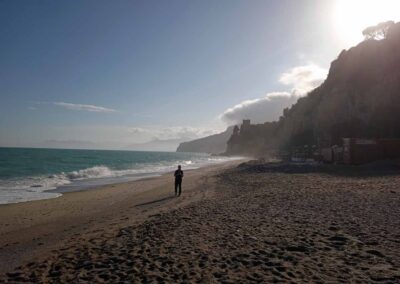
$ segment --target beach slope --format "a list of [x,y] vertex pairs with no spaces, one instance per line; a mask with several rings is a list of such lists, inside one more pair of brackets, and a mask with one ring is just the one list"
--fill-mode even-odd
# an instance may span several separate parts
[[[117,186],[120,200],[113,200],[107,189],[79,193],[98,197],[100,202],[116,202],[108,210],[91,214],[92,207],[77,214],[82,217],[81,226],[87,228],[74,228],[67,220],[65,224],[66,232],[62,242],[51,241],[52,236],[42,239],[43,245],[38,248],[43,254],[36,254],[28,263],[26,254],[20,268],[3,267],[2,281],[19,281],[100,283],[160,282],[181,282],[188,281],[209,283],[266,282],[311,283],[341,282],[368,283],[398,283],[400,279],[400,174],[396,171],[373,172],[358,168],[347,168],[340,172],[331,167],[277,164],[246,163],[234,168],[221,169],[211,168],[191,172],[187,180],[189,189],[181,199],[171,198],[170,189],[166,187],[167,178],[151,180],[159,195],[155,198],[146,191],[129,200],[129,189],[134,183]],[[9,236],[15,234],[12,230],[7,233],[2,228],[2,235]],[[37,229],[21,228],[27,233]],[[2,244],[2,258],[7,247]]]

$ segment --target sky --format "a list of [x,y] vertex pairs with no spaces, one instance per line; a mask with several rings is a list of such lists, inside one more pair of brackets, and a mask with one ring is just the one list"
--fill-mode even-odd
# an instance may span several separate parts
[[[166,1],[102,0],[47,0],[2,0],[0,7],[0,146],[13,147],[47,147],[120,149],[140,147],[150,141],[170,140],[176,143],[217,133],[247,117],[257,124],[278,119],[284,107],[290,106],[325,79],[330,65],[342,49],[347,49],[363,40],[361,30],[382,20],[397,20],[396,8],[400,8],[396,1],[326,0],[280,0],[274,1],[218,0],[170,0]],[[167,150],[172,150],[176,145],[172,143]]]

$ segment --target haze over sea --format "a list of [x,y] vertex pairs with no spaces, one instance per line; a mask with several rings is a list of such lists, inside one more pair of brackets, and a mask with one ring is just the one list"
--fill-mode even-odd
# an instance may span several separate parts
[[28,148],[0,148],[0,204],[13,203],[58,197],[63,192],[75,191],[98,185],[134,180],[152,176],[157,176],[173,170],[180,163],[184,170],[197,168],[207,165],[222,162],[233,158],[219,157],[212,157],[206,154],[165,152],[124,151],[108,150],[42,149]]

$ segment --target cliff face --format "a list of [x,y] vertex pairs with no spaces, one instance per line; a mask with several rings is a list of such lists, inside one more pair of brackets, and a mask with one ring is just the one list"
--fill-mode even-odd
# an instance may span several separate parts
[[[309,121],[303,119],[301,122],[308,124],[308,128],[313,132],[313,143],[317,139],[326,144],[339,144],[341,137],[400,137],[400,128],[398,122],[400,118],[400,22],[389,30],[387,38],[379,41],[369,40],[363,42],[347,51],[343,51],[336,60],[332,62],[327,79],[321,86],[309,94],[304,100],[303,105],[312,107],[308,108],[299,107],[300,112],[297,117],[307,118]],[[288,139],[301,132],[301,126],[299,131],[292,131]]]
[[[340,143],[342,137],[376,138],[400,138],[400,22],[389,28],[387,36],[384,40],[367,40],[346,51],[342,51],[336,60],[332,62],[327,79],[321,86],[313,90],[305,97],[301,98],[290,109],[285,109],[279,121],[272,123],[265,123],[258,137],[241,137],[235,147],[244,153],[249,150],[252,140],[259,143],[260,139],[264,138],[264,145],[258,153],[263,154],[269,148],[289,149],[295,146],[308,145],[331,145]],[[270,131],[271,126],[275,131]]]
[[228,127],[224,132],[206,137],[187,142],[184,142],[179,145],[176,151],[179,152],[191,152],[204,153],[219,154],[225,152],[226,148],[227,142],[231,135],[234,127]]
[[275,135],[276,127],[276,123],[250,124],[250,120],[246,123],[246,119],[240,127],[236,126],[234,127],[233,132],[227,143],[226,155],[236,155],[253,156],[257,157],[260,153],[264,153],[272,150],[271,146],[273,143],[271,139],[274,139]]

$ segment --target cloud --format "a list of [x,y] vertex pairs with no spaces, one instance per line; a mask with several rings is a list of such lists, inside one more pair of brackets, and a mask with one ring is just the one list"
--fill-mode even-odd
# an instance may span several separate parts
[[239,123],[244,119],[249,119],[254,123],[260,123],[277,120],[282,114],[284,108],[289,107],[295,103],[299,97],[303,96],[321,84],[325,79],[328,71],[314,64],[294,67],[283,73],[279,78],[279,82],[292,88],[287,92],[271,92],[260,98],[249,100],[245,100],[234,106],[225,110],[219,117],[223,121],[230,125]]
[[232,124],[239,123],[244,119],[249,119],[255,123],[262,123],[268,121],[272,121],[278,119],[282,112],[283,109],[290,106],[296,102],[298,98],[297,96],[287,92],[275,92],[271,93],[267,93],[264,97],[252,100],[247,100],[240,103],[224,111],[224,113],[220,115],[220,119],[221,119],[228,124]]
[[83,104],[76,104],[61,102],[54,102],[53,104],[57,106],[63,107],[63,108],[71,110],[85,111],[92,112],[115,112],[116,110],[99,106]]
[[281,84],[292,86],[291,94],[299,96],[303,96],[309,92],[313,89],[319,86],[326,78],[327,74],[327,70],[320,67],[314,64],[308,64],[310,65],[300,66],[294,67],[285,72],[280,76],[279,81]]

